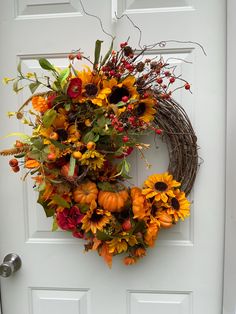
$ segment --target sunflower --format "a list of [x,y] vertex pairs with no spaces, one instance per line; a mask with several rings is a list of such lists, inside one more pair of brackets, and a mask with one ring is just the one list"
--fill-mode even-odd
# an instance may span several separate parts
[[82,93],[80,97],[76,99],[75,100],[76,103],[77,101],[82,103],[88,100],[89,100],[94,104],[100,106],[106,106],[107,102],[107,97],[111,92],[112,91],[108,88],[101,88],[102,75],[91,71],[90,68],[86,67],[86,70],[84,70],[80,72],[78,72],[78,76],[82,81]]
[[168,198],[169,197],[175,197],[174,192],[174,188],[179,187],[180,183],[174,180],[173,181],[173,176],[166,172],[162,174],[155,174],[148,177],[148,178],[144,183],[144,187],[142,191],[142,194],[146,196],[147,199],[154,197],[155,201],[162,201],[167,204]]
[[120,83],[114,78],[113,78],[109,80],[104,80],[103,83],[104,88],[109,88],[111,91],[110,95],[108,96],[108,100],[110,104],[116,104],[120,102],[124,96],[126,96],[130,99],[138,99],[139,97],[136,87],[134,85],[136,81],[135,77],[133,76],[129,76],[126,78]]
[[119,237],[115,238],[110,241],[108,241],[109,251],[109,253],[114,254],[119,254],[127,251],[129,246],[133,247],[133,246],[137,244],[137,240],[135,236],[133,235],[126,235],[126,233],[122,233]]
[[187,199],[184,192],[178,189],[177,189],[173,191],[174,195],[174,197],[169,198],[168,204],[167,202],[165,205],[166,208],[167,206],[167,212],[168,214],[173,215],[175,222],[178,222],[179,218],[182,220],[186,219],[185,218],[190,216],[190,203]]
[[141,120],[147,123],[148,122],[152,121],[156,112],[156,111],[154,108],[156,101],[154,98],[147,98],[139,101],[134,107],[134,115],[138,117]]
[[89,210],[84,217],[81,222],[82,222],[82,229],[86,231],[84,232],[88,232],[91,230],[93,234],[96,234],[97,230],[102,230],[105,225],[108,224],[111,218],[111,213],[108,211],[101,209],[96,208],[96,203],[97,202],[93,201],[90,206],[90,208]]
[[105,161],[104,155],[95,150],[87,150],[82,156],[80,160],[81,165],[86,165],[93,169],[94,171],[102,168]]

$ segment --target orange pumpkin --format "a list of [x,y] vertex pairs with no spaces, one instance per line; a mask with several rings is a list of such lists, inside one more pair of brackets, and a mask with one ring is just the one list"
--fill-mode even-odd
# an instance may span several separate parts
[[160,226],[163,228],[171,228],[173,225],[173,221],[172,216],[167,213],[164,211],[160,211],[159,213],[158,211],[157,218],[160,223]]
[[91,204],[92,201],[96,201],[98,193],[98,190],[96,184],[90,181],[87,181],[87,182],[80,184],[73,192],[73,197],[75,201],[76,202],[78,203]]
[[125,188],[124,190],[112,192],[113,191],[100,191],[98,195],[98,202],[101,207],[111,212],[121,212],[124,208],[127,201],[129,197],[128,191]]

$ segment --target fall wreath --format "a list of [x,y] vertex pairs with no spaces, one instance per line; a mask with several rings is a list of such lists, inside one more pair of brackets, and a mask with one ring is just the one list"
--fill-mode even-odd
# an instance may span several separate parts
[[[180,88],[190,91],[190,84],[182,78],[175,75],[174,70],[161,56],[151,60],[145,57],[146,48],[140,51],[133,50],[126,41],[122,43],[117,51],[113,51],[113,41],[105,57],[101,58],[101,48],[102,42],[98,40],[95,46],[94,62],[80,51],[73,52],[68,56],[69,64],[66,69],[59,69],[44,58],[38,59],[42,69],[47,71],[43,78],[34,73],[23,74],[19,63],[17,78],[4,78],[6,84],[12,82],[14,91],[18,92],[27,85],[33,95],[15,112],[9,112],[8,116],[14,116],[33,129],[31,136],[20,134],[21,138],[15,142],[13,148],[1,151],[1,155],[15,155],[9,162],[13,172],[18,172],[21,166],[26,169],[25,178],[29,173],[35,182],[34,189],[39,192],[38,203],[42,205],[48,218],[53,216],[53,230],[60,228],[85,241],[85,250],[97,250],[110,267],[114,255],[125,253],[124,261],[126,265],[133,264],[146,254],[146,248],[153,247],[160,228],[169,228],[190,215],[190,203],[186,197],[190,192],[194,182],[198,165],[197,140],[185,110],[172,98],[173,91]],[[140,141],[140,135],[160,137],[167,143],[170,162],[166,173],[149,175],[141,187],[127,185],[131,165],[127,159],[136,150],[145,162],[145,152],[150,146]],[[78,67],[82,61],[88,63],[79,71]],[[174,88],[176,80],[181,84]],[[24,82],[28,83],[23,87]]]

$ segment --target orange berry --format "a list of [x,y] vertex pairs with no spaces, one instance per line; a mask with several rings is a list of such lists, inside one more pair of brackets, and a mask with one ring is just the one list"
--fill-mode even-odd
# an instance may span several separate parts
[[81,159],[82,155],[83,154],[79,151],[75,151],[74,153],[73,151],[73,157],[76,159]]
[[94,142],[91,141],[87,143],[87,149],[89,150],[91,150],[95,149],[96,145]]
[[19,148],[20,147],[24,146],[24,143],[20,142],[22,141],[16,140],[15,147]]
[[59,137],[59,136],[56,132],[52,132],[49,136],[50,139],[55,140],[57,141]]
[[91,119],[86,119],[85,121],[85,125],[88,127],[90,127],[92,124],[90,120]]
[[54,153],[49,153],[47,157],[48,160],[53,161],[56,159],[56,154]]

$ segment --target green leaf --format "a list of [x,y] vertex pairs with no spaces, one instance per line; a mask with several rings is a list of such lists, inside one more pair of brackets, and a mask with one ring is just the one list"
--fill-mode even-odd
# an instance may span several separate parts
[[38,187],[38,191],[40,192],[44,190],[45,190],[46,186],[46,184],[44,180]]
[[82,213],[86,213],[89,209],[89,205],[88,204],[80,203],[78,204],[80,205],[78,205],[81,212]]
[[128,160],[124,159],[124,168],[127,173],[129,173],[130,169],[130,164],[126,161]]
[[102,128],[104,127],[106,123],[106,119],[104,115],[102,115],[98,117],[97,121],[97,125]]
[[25,140],[29,140],[30,138],[31,137],[23,133],[19,132],[15,132],[11,133],[4,137],[6,138],[14,136],[19,137]]
[[22,87],[18,87],[19,80],[15,80],[17,81],[14,81],[13,86],[13,90],[16,94],[17,93],[24,88]]
[[52,232],[56,231],[58,228],[57,219],[56,221],[56,216],[54,216],[52,226]]
[[96,238],[102,241],[110,240],[112,238],[110,236],[103,232],[99,230],[96,232]]
[[97,64],[98,65],[100,57],[101,49],[101,45],[103,41],[97,40],[95,44],[94,60],[94,67],[92,68],[96,69]]
[[41,58],[38,60],[41,67],[41,68],[46,70],[53,71],[55,72],[56,70],[54,66],[46,59],[45,58]]
[[21,61],[19,61],[17,68],[18,73],[22,76],[21,67]]
[[114,190],[112,186],[109,182],[98,182],[97,185],[100,190],[104,191],[108,191],[113,192]]
[[93,140],[95,142],[97,142],[98,141],[100,137],[99,134],[96,134]]
[[35,92],[37,89],[41,84],[40,82],[34,82],[30,84],[29,83],[29,88],[32,94],[35,93]]
[[37,148],[37,150],[42,150],[43,146],[44,148],[43,140],[40,138],[33,138],[32,137],[31,142],[33,145],[33,146]]
[[27,153],[22,153],[20,154],[14,155],[15,158],[21,158],[25,156],[26,154]]
[[48,206],[47,202],[46,202],[41,199],[41,195],[40,193],[37,201],[38,205],[39,203],[44,209],[45,213],[47,217],[51,217],[55,214],[55,210],[53,208],[49,207]]
[[73,176],[75,168],[76,163],[76,159],[71,155],[70,160],[70,162],[68,174],[69,178],[71,176]]
[[50,139],[50,142],[61,150],[63,150],[67,148],[68,146],[57,141],[52,139]]
[[94,141],[95,135],[93,131],[90,131],[88,132],[83,136],[82,141],[83,142],[86,144],[90,141]]
[[59,75],[58,78],[59,82],[62,83],[67,79],[70,74],[70,68],[65,68],[67,69],[62,70]]
[[101,64],[102,67],[106,62],[111,54],[113,48],[114,38],[112,41],[109,49],[102,61]]
[[53,200],[56,204],[65,208],[70,208],[70,204],[64,199],[60,196],[56,194],[57,195],[54,195],[52,199],[53,199]]
[[142,231],[146,228],[145,223],[144,221],[138,221],[135,225],[133,229],[133,233],[137,233]]
[[46,128],[50,127],[56,117],[57,113],[53,108],[51,109],[50,109],[47,111],[46,112],[43,117],[43,123]]

